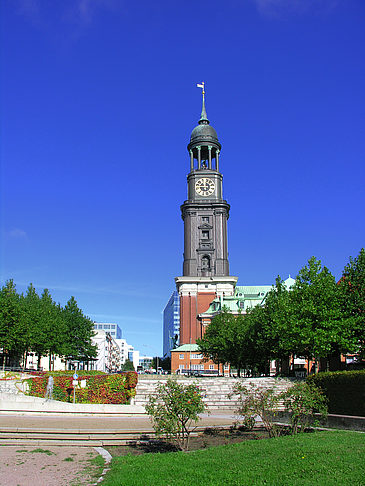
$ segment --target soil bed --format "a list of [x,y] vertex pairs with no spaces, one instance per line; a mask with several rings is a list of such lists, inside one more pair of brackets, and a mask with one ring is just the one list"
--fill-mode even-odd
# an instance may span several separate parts
[[[189,451],[192,451],[222,445],[238,443],[243,441],[265,439],[269,437],[268,433],[264,428],[256,427],[252,430],[248,430],[241,427],[236,428],[231,428],[227,429],[221,428],[207,428],[196,436],[191,437],[189,443]],[[174,444],[163,440],[151,439],[147,436],[141,436],[140,441],[131,441],[130,445],[122,446],[112,446],[108,447],[104,446],[113,457],[131,455],[139,455],[149,453],[157,453],[174,452],[179,450]]]

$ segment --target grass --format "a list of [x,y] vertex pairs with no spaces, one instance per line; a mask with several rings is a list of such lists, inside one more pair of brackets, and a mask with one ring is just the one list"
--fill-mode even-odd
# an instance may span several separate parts
[[103,481],[103,486],[168,486],[177,486],[224,485],[251,486],[255,485],[288,486],[323,486],[335,486],[342,485],[363,486],[365,474],[365,434],[343,431],[327,431],[308,434],[245,442],[186,453],[147,454],[140,456],[127,456],[113,458],[110,470]]
[[36,448],[38,449],[30,450],[18,450],[15,452],[36,453],[44,453],[50,456],[51,455],[55,455],[55,453],[49,450],[42,449],[40,448]]
[[[85,461],[87,465],[83,469],[79,474],[83,476],[89,474],[92,480],[96,481],[101,475],[103,471],[105,463],[104,458],[100,455],[90,458]],[[70,486],[85,486],[84,479],[80,480],[77,479],[72,482]],[[71,458],[67,458],[66,457],[67,461],[74,460]],[[94,453],[88,453],[88,455],[94,455]]]

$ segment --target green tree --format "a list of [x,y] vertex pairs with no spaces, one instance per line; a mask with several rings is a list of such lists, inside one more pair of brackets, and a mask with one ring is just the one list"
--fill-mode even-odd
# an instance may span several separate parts
[[289,357],[294,354],[298,346],[298,336],[294,324],[295,320],[290,299],[290,292],[287,288],[284,281],[278,275],[275,285],[266,296],[263,306],[257,306],[250,311],[250,319],[254,321],[254,326],[256,330],[255,342],[259,351],[259,355],[263,355],[265,360],[276,359],[279,365],[279,372],[283,374],[287,374],[289,365]]
[[135,369],[133,363],[133,362],[128,359],[127,359],[123,365],[122,364],[121,371],[127,372],[128,371],[135,371]]
[[304,356],[308,359],[328,358],[335,353],[346,352],[353,347],[354,343],[351,329],[344,322],[339,289],[334,277],[326,267],[322,267],[321,262],[313,256],[300,271],[296,279],[293,289],[290,293],[290,303],[293,318],[290,323],[293,333],[297,336],[293,353],[299,356]]
[[41,322],[46,338],[45,346],[49,357],[49,368],[50,370],[54,362],[54,355],[63,356],[64,354],[64,343],[67,342],[67,326],[61,306],[53,301],[48,289],[44,289],[40,300],[41,302]]
[[92,344],[92,338],[94,335],[94,323],[89,318],[84,315],[82,311],[78,306],[75,298],[71,297],[67,303],[63,310],[63,315],[67,331],[67,339],[64,344],[63,351],[64,355],[73,359],[82,360],[87,360],[97,355],[97,346]]
[[350,257],[350,261],[344,268],[342,277],[340,281],[339,286],[341,293],[341,303],[347,327],[352,330],[352,334],[354,339],[354,345],[352,351],[358,353],[360,357],[365,358],[365,251],[363,247],[356,258]]
[[258,306],[248,311],[246,315],[242,314],[234,315],[226,310],[214,317],[211,323],[208,327],[202,339],[196,341],[200,349],[205,358],[211,359],[216,363],[228,363],[237,370],[238,377],[243,369],[248,373],[267,373],[268,369],[270,354],[268,344],[268,336],[264,333],[263,320],[263,309]]
[[164,371],[171,371],[171,357],[167,356],[163,358],[160,358],[160,362],[159,360],[160,365]]
[[224,309],[223,311],[212,319],[212,321],[206,330],[204,336],[196,341],[203,355],[206,359],[210,359],[217,364],[230,362],[232,355],[232,340],[231,336],[234,334],[229,331],[234,325],[235,317]]
[[46,330],[44,327],[42,320],[42,306],[41,301],[33,285],[34,284],[29,284],[26,295],[21,298],[25,318],[27,323],[27,344],[24,362],[25,365],[28,352],[31,351],[37,354],[38,357],[37,362],[37,369],[39,369],[42,356],[46,354],[47,350],[47,341]]
[[19,366],[19,361],[27,346],[27,325],[22,306],[20,297],[16,290],[13,280],[9,280],[0,290],[0,345],[3,349],[3,368],[6,366]]

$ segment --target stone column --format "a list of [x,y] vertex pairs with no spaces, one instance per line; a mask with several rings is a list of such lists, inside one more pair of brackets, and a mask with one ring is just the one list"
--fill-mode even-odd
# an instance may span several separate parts
[[216,149],[216,169],[219,173],[219,153],[220,153],[218,149]]
[[209,163],[209,170],[213,169],[212,168],[212,146],[208,146]]
[[198,154],[198,168],[200,171],[201,167],[201,147],[199,146],[197,146]]
[[190,148],[190,165],[191,173],[194,169],[194,157],[193,152]]

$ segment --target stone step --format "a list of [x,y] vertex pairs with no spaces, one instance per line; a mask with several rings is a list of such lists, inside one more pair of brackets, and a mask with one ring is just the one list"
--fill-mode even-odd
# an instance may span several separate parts
[[[290,386],[291,382],[271,377],[249,378],[234,378],[228,377],[210,378],[199,377],[183,378],[179,378],[177,383],[186,385],[191,384],[197,384],[201,389],[204,395],[204,401],[208,408],[233,409],[239,405],[239,395],[233,395],[230,399],[229,396],[233,391],[234,386],[238,383],[247,384],[252,383],[265,389],[275,387],[278,394],[284,391]],[[148,402],[149,396],[154,394],[158,383],[166,382],[168,378],[158,379],[146,379],[140,377],[136,389],[135,404],[143,406]]]

